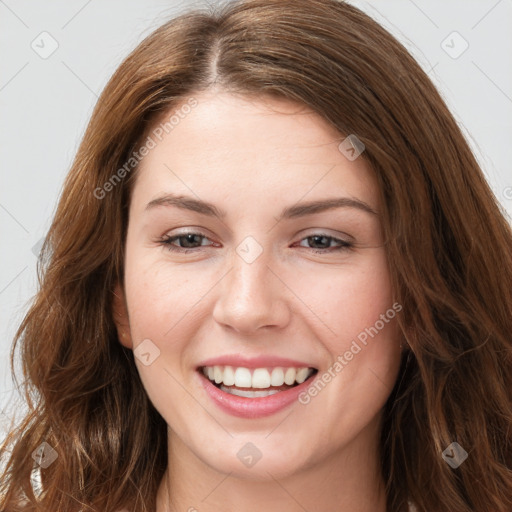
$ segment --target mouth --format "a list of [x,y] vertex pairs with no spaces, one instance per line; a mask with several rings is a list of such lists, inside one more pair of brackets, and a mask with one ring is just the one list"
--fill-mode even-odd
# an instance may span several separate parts
[[309,385],[308,381],[312,380],[318,371],[315,367],[270,367],[252,368],[216,365],[214,366],[204,366],[197,368],[200,375],[218,389],[227,394],[247,399],[256,400],[287,392],[299,386]]

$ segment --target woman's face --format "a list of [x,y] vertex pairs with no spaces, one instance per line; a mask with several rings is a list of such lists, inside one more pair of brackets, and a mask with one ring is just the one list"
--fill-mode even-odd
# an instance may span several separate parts
[[[376,451],[381,410],[393,387],[398,371],[400,352],[395,319],[402,306],[393,302],[381,225],[378,187],[366,161],[338,148],[344,138],[317,115],[296,104],[274,99],[248,100],[225,93],[196,95],[168,127],[149,133],[154,143],[141,161],[129,211],[124,286],[117,288],[116,316],[119,330],[129,325],[122,343],[135,350],[135,361],[148,396],[168,425],[173,451],[224,473],[264,479],[293,473],[356,447]],[[330,208],[312,204],[332,201]]]

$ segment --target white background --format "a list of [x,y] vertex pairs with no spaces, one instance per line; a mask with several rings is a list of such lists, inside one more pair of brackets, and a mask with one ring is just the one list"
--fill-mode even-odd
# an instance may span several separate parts
[[[14,389],[9,367],[9,353],[14,333],[36,289],[36,247],[48,228],[61,188],[98,95],[123,58],[149,33],[175,14],[191,6],[204,5],[200,2],[152,0],[51,0],[35,3],[30,0],[0,0],[0,298],[0,429],[5,428],[10,414]],[[368,13],[399,38],[417,59],[440,90],[472,146],[496,195],[512,216],[512,32],[509,27],[512,16],[512,0],[375,0],[350,2]],[[50,48],[51,40],[40,35],[45,30],[58,44],[57,50],[45,60],[32,49],[31,44]],[[452,54],[463,48],[464,39],[470,46],[455,60],[440,45],[450,45]],[[463,39],[450,35],[456,30]]]

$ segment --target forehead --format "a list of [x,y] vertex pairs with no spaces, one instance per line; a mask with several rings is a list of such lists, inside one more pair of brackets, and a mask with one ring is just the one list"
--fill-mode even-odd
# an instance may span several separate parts
[[353,196],[377,206],[377,187],[371,170],[363,157],[350,162],[337,147],[344,137],[321,117],[302,104],[274,98],[247,98],[224,93],[203,93],[193,97],[195,107],[184,109],[177,105],[159,119],[149,133],[156,145],[141,161],[132,200],[151,200],[150,196],[169,191],[206,196],[213,201],[239,198],[239,202],[246,205],[264,198],[276,199],[283,197],[297,200],[306,194],[309,200],[335,193]]

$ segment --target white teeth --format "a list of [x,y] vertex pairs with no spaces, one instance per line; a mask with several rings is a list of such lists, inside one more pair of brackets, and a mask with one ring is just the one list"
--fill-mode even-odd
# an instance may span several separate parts
[[297,383],[301,384],[302,383],[306,380],[308,376],[309,370],[308,368],[301,368],[297,371],[295,379]]
[[271,379],[269,373],[266,369],[260,368],[254,370],[252,377],[252,388],[269,388],[271,384]]
[[[298,368],[291,367],[285,368],[280,367],[270,368],[257,368],[252,370],[244,367],[220,366],[216,365],[202,368],[203,373],[210,381],[227,386],[234,386],[241,388],[267,389],[273,386],[281,386],[284,384],[291,386],[296,383],[301,384],[315,371],[311,368],[306,367]],[[260,396],[268,396],[266,395],[257,395]],[[277,390],[270,390],[277,392]]]
[[235,388],[228,388],[221,384],[220,389],[223,391],[233,395],[249,398],[263,397],[268,396],[275,394],[280,392],[277,390],[260,390],[256,391],[248,390],[243,390]]
[[282,386],[284,383],[284,373],[282,368],[278,367],[272,370],[271,381],[271,385],[274,386]]
[[285,384],[290,385],[291,385],[295,382],[296,372],[295,368],[287,368],[287,369],[284,375],[284,380]]
[[229,386],[231,386],[235,384],[235,374],[233,369],[231,366],[227,366],[224,368],[223,381],[224,385]]
[[240,387],[245,387],[249,388],[252,387],[252,379],[250,369],[240,367],[236,369],[234,377],[235,379],[235,386]]
[[214,377],[215,383],[219,384],[220,383],[223,381],[223,373],[222,369],[218,366],[215,366],[214,369]]

